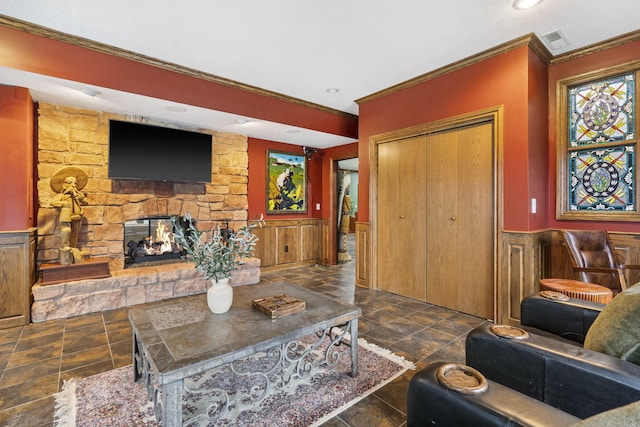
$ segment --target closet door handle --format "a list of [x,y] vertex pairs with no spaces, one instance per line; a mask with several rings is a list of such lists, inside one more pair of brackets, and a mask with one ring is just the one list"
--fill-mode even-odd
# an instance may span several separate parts
[[400,215],[400,219],[405,219],[405,216],[404,215]]
[[453,215],[450,219],[450,220],[455,221],[456,219],[455,215],[454,217]]

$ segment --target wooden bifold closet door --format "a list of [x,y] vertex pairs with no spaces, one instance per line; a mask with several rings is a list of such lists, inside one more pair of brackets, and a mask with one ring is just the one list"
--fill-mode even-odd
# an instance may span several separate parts
[[494,212],[495,208],[494,193],[493,125],[489,122],[385,143],[378,146],[378,287],[384,290],[489,319],[494,316]]
[[377,271],[379,288],[387,291],[423,301],[427,298],[425,285],[426,273],[425,255],[426,225],[425,219],[426,207],[426,153],[425,149],[426,135],[390,142],[379,145],[378,150],[378,265]]
[[427,139],[427,191],[428,197],[427,230],[427,302],[486,318],[492,318],[494,296],[493,277],[494,225],[492,123],[487,123],[429,135]]

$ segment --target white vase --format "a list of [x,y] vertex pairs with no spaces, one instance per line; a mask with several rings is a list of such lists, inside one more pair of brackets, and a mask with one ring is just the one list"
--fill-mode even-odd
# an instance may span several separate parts
[[212,286],[207,291],[207,302],[210,309],[213,313],[218,314],[226,313],[231,307],[233,300],[233,289],[229,284],[229,278],[225,278],[221,279],[211,279]]

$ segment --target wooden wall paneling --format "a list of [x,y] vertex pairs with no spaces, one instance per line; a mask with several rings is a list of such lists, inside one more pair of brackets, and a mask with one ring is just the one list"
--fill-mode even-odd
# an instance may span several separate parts
[[504,248],[503,252],[504,256],[503,261],[503,286],[501,286],[500,295],[501,302],[500,307],[501,318],[500,323],[511,324],[515,324],[519,323],[520,313],[520,301],[523,293],[525,276],[524,270],[525,266],[525,245],[521,236],[516,236],[505,233],[503,242]]
[[551,262],[552,256],[551,252],[552,248],[552,233],[549,231],[545,233],[536,235],[543,238],[539,241],[537,246],[538,248],[540,262],[539,269],[540,276],[538,279],[551,277]]
[[276,264],[280,265],[285,264],[292,264],[298,262],[298,227],[294,224],[289,226],[280,226],[275,229],[275,233],[276,237],[275,242]]
[[300,224],[300,261],[308,261],[312,260],[315,261],[319,259],[321,255],[321,224],[317,224]]
[[[616,254],[618,258],[619,263],[623,264],[640,265],[640,235],[636,234],[622,233],[615,233],[611,232],[609,235]],[[628,285],[632,285],[636,283],[640,282],[640,269],[626,269],[625,274]]]
[[530,233],[502,232],[503,255],[501,276],[503,280],[499,290],[500,298],[499,322],[514,325],[519,324],[520,316],[520,303],[523,297],[539,292],[539,280],[547,275],[550,270],[550,263],[551,233],[547,231]]
[[270,270],[319,263],[323,254],[323,241],[326,227],[321,219],[314,219],[305,218],[301,219],[281,220],[266,220],[262,228],[254,229],[259,238],[254,256],[261,259],[261,269]]
[[266,225],[262,227],[254,229],[253,232],[257,235],[259,239],[255,246],[254,256],[261,260],[261,267],[266,267],[275,265],[275,252],[273,248],[274,237],[273,239],[275,228]]
[[356,285],[371,288],[368,272],[371,271],[369,250],[370,252],[369,235],[369,224],[365,222],[356,222],[355,226],[356,242]]
[[9,328],[28,324],[30,320],[31,300],[31,288],[35,282],[35,228],[22,232],[6,232],[0,233],[0,328]]
[[321,236],[322,240],[321,245],[321,254],[319,263],[326,266],[330,265],[330,255],[331,257],[330,248],[330,243],[331,241],[329,233],[331,232],[331,228],[329,224],[329,219],[326,218],[321,221]]
[[551,245],[552,233],[548,230],[543,231],[533,232],[527,235],[530,241],[529,246],[532,252],[530,278],[531,283],[530,287],[525,290],[529,293],[527,295],[539,292],[540,279],[550,277],[551,266],[550,262],[551,258]]

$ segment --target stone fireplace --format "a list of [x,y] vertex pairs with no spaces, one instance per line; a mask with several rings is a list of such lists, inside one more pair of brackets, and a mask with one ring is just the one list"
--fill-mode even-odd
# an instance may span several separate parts
[[[65,299],[69,305],[75,304],[84,308],[64,314],[72,315],[109,308],[146,302],[156,297],[204,291],[205,287],[181,285],[177,292],[168,292],[164,278],[173,277],[173,285],[178,278],[193,282],[197,275],[191,264],[125,269],[125,224],[142,219],[189,215],[198,221],[200,229],[208,230],[227,223],[232,228],[237,229],[245,225],[247,220],[248,149],[246,136],[203,130],[212,135],[213,146],[211,182],[206,184],[147,181],[112,180],[108,178],[108,139],[109,119],[135,120],[113,114],[42,103],[38,106],[38,231],[37,264],[57,262],[60,242],[57,210],[48,204],[55,194],[48,184],[56,170],[64,166],[74,166],[82,169],[90,177],[84,190],[87,200],[77,246],[89,252],[91,258],[107,258],[112,277],[97,285],[69,284],[34,287],[34,322],[51,318],[54,309],[48,303],[39,305],[36,295]],[[98,296],[91,295],[83,299],[73,299],[83,286],[111,296],[106,299],[119,300],[106,305]],[[127,293],[132,284],[159,285],[152,289],[137,290],[137,296],[127,299]],[[141,123],[160,124],[138,118]]]
[[173,225],[169,216],[160,216],[162,217],[143,218],[125,222],[124,225],[124,231],[123,250],[125,254],[125,268],[131,266],[149,263],[168,262],[178,260],[184,257],[184,251],[182,247],[175,242],[173,231]]

